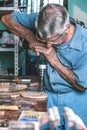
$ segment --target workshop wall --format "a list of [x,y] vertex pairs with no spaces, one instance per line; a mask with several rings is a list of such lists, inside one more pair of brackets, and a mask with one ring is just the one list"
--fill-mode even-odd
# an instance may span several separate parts
[[87,27],[87,0],[82,1],[84,0],[68,0],[68,9],[70,16],[72,16],[74,18],[80,20],[78,21],[83,21],[85,23],[86,29]]

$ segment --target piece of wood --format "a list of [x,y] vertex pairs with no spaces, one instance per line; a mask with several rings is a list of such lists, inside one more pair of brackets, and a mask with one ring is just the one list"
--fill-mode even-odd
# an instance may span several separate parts
[[25,92],[21,93],[21,96],[25,98],[29,98],[28,99],[37,101],[44,100],[45,102],[45,98],[46,99],[48,95],[44,92],[35,92],[31,91],[29,92]]
[[10,130],[6,127],[0,127],[0,130]]
[[30,83],[30,87],[35,87],[39,86],[39,83],[37,82],[33,82],[35,83]]
[[18,110],[20,108],[16,105],[0,105],[0,110]]

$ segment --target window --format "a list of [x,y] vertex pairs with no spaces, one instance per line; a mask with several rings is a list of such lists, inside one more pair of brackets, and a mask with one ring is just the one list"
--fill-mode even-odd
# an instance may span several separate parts
[[65,0],[21,0],[21,5],[23,6],[27,5],[27,13],[39,12],[40,9],[45,5],[49,3],[57,3],[63,5],[63,1]]

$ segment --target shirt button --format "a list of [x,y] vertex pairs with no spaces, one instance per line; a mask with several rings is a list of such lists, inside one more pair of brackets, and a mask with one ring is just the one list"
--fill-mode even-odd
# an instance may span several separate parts
[[61,49],[64,49],[64,47],[61,47]]
[[66,51],[70,50],[68,49],[70,48],[66,48]]
[[58,92],[59,95],[61,95],[61,92]]
[[52,69],[52,72],[54,72],[54,69]]

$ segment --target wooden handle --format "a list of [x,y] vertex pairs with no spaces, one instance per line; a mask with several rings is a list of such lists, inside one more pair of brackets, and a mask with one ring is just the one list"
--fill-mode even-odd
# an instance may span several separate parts
[[19,83],[23,80],[21,79],[14,79],[11,81],[18,83]]
[[39,83],[37,82],[33,82],[35,83],[30,83],[30,87],[35,87],[39,86]]
[[14,105],[0,105],[0,110],[18,110],[18,106]]

